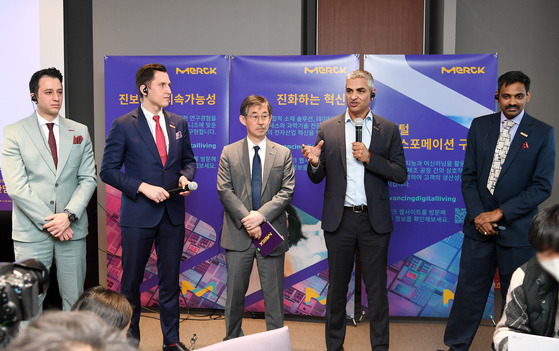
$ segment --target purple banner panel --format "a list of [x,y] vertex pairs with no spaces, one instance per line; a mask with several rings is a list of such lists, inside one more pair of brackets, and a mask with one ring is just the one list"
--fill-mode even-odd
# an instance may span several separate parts
[[11,211],[12,209],[12,201],[8,194],[6,190],[6,186],[3,178],[1,172],[0,173],[0,211]]
[[[473,118],[495,112],[494,94],[497,86],[498,58],[496,54],[483,55],[365,55],[364,67],[374,75],[377,92],[372,108],[375,113],[398,124],[403,141],[408,171],[408,181],[401,185],[390,183],[391,207],[395,226],[391,239],[388,258],[388,285],[391,316],[448,317],[455,290],[463,235],[460,233],[466,211],[461,192],[461,174],[466,145],[467,132]],[[493,299],[491,294],[486,311],[492,311]],[[362,303],[366,310],[367,302],[365,292],[362,296]]]
[[[172,95],[170,104],[166,110],[178,114],[187,120],[193,149],[197,163],[196,181],[200,187],[186,198],[185,243],[181,270],[182,290],[184,298],[181,302],[181,306],[208,308],[223,308],[224,304],[221,295],[225,286],[225,271],[223,261],[218,258],[222,208],[217,192],[215,191],[217,171],[221,150],[228,141],[228,97],[229,59],[225,56],[105,56],[105,126],[107,133],[114,119],[140,106],[141,100],[134,81],[136,71],[143,65],[149,63],[160,63],[166,66],[171,82]],[[107,186],[107,218],[108,286],[115,290],[120,290],[121,267],[120,260],[120,227],[118,222],[120,210],[120,192]],[[146,279],[141,287],[143,305],[158,304],[158,298],[155,253],[153,251],[144,274]],[[202,297],[202,292],[211,291]]]
[[[328,282],[327,255],[323,234],[320,228],[324,187],[324,183],[317,185],[312,183],[306,173],[307,161],[300,152],[302,144],[314,144],[320,122],[342,113],[346,109],[345,92],[345,76],[359,67],[359,59],[357,55],[334,55],[330,56],[236,56],[231,58],[230,95],[230,141],[234,142],[246,137],[246,128],[239,122],[240,106],[244,98],[253,94],[265,96],[273,107],[273,119],[266,137],[291,149],[296,173],[296,182],[294,198],[288,211],[290,223],[300,222],[301,230],[289,235],[290,249],[286,255],[284,303],[286,313],[303,315],[324,316]],[[249,311],[264,311],[263,298],[257,274],[254,269],[245,305]],[[354,314],[354,281],[352,277],[346,308],[348,315]]]

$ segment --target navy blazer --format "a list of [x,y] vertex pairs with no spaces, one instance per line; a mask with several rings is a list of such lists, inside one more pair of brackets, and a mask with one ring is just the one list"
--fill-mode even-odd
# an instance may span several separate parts
[[486,241],[491,239],[476,231],[474,220],[479,214],[500,208],[505,216],[498,224],[505,227],[495,238],[501,246],[529,246],[528,235],[529,224],[536,213],[539,205],[551,195],[555,165],[555,137],[553,127],[542,122],[525,113],[513,139],[498,179],[493,196],[487,188],[487,184],[495,149],[500,132],[500,113],[474,118],[468,133],[466,150],[462,175],[462,191],[467,211],[463,230],[464,234],[476,240]]
[[196,163],[191,145],[188,127],[186,120],[178,115],[165,111],[164,113],[169,141],[168,158],[164,167],[161,161],[154,138],[150,130],[143,111],[139,108],[114,120],[107,137],[100,174],[102,180],[122,192],[120,224],[124,226],[144,228],[156,226],[160,221],[166,208],[172,223],[177,226],[185,220],[185,202],[183,197],[177,194],[173,195],[167,200],[161,203],[156,203],[138,192],[138,188],[142,182],[168,189],[177,187],[179,178],[183,174],[190,182],[194,179],[196,168]]
[[[390,203],[388,181],[392,181],[401,184],[407,180],[407,170],[402,142],[397,125],[388,120],[373,114],[371,142],[368,148],[371,154],[369,163],[365,165],[365,189],[367,201],[369,218],[372,226],[377,233],[389,233],[393,231],[393,224],[390,209]],[[347,183],[346,148],[345,131],[345,113],[321,122],[315,144],[324,139],[318,168],[314,173],[309,162],[307,171],[312,182],[319,183],[326,177],[322,218],[322,229],[331,232],[336,230],[340,224],[342,219]]]

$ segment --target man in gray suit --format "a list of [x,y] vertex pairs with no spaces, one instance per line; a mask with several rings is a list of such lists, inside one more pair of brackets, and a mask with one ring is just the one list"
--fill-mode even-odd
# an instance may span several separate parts
[[268,220],[284,237],[288,234],[285,209],[293,197],[295,179],[291,151],[285,147],[269,140],[266,136],[272,117],[272,107],[264,97],[251,95],[242,102],[240,110],[240,122],[247,127],[247,137],[225,147],[221,156],[217,179],[217,187],[220,199],[225,209],[221,245],[225,250],[228,277],[227,282],[227,297],[225,314],[226,330],[226,340],[244,335],[241,327],[245,295],[247,291],[254,259],[256,259],[264,298],[266,326],[270,330],[282,327],[284,319],[283,302],[284,256],[289,244],[285,240],[265,258],[252,243],[253,238],[258,239],[262,236],[260,224]]
[[13,202],[13,230],[12,235],[16,260],[35,258],[41,261],[49,270],[54,259],[57,266],[59,288],[64,310],[70,311],[71,307],[83,291],[86,267],[86,242],[85,238],[88,233],[88,222],[86,207],[97,185],[94,158],[90,136],[86,126],[60,116],[59,111],[63,101],[62,74],[55,68],[47,68],[34,73],[29,83],[31,100],[37,105],[37,109],[32,115],[6,127],[4,133],[2,152],[2,171],[7,191]]

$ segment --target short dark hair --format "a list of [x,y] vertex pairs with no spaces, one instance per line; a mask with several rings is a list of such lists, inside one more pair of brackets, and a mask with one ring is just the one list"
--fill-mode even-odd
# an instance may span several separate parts
[[243,101],[240,108],[240,114],[246,117],[248,113],[249,108],[252,106],[257,105],[261,105],[266,104],[267,106],[268,112],[271,116],[272,114],[272,108],[270,104],[266,98],[262,96],[255,95],[251,95],[247,97],[243,100]]
[[71,309],[73,311],[91,311],[93,312],[105,320],[110,326],[122,330],[127,326],[132,316],[133,310],[131,305],[127,299],[122,295],[116,292],[101,286],[95,286],[85,291],[74,304]]
[[531,81],[527,75],[520,71],[510,71],[505,73],[498,78],[498,93],[500,93],[501,88],[517,82],[524,83],[525,87],[527,93],[530,89],[530,85]]
[[136,74],[135,79],[136,86],[140,96],[143,96],[142,92],[140,88],[143,85],[148,85],[154,79],[155,71],[165,72],[166,74],[167,70],[164,65],[156,63],[151,63],[142,66],[138,70]]
[[36,96],[38,95],[38,87],[40,78],[44,76],[46,76],[59,79],[62,84],[63,80],[63,77],[61,73],[57,68],[51,67],[50,68],[42,69],[34,73],[31,78],[29,82],[29,89],[30,93],[33,93],[35,97]]
[[529,229],[529,240],[532,246],[539,252],[546,251],[550,249],[558,253],[559,253],[559,203],[540,210],[532,220]]

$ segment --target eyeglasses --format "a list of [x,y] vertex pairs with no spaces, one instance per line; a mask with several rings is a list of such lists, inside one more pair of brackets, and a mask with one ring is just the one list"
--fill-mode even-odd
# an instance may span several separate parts
[[248,115],[250,116],[245,116],[255,122],[259,120],[257,119],[262,119],[263,122],[265,122],[269,120],[270,119],[270,115],[259,115],[261,116],[255,115]]

